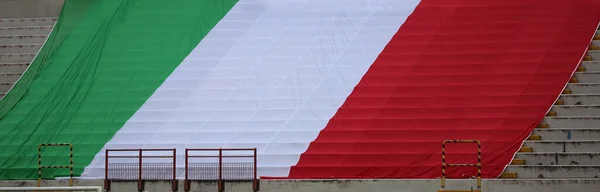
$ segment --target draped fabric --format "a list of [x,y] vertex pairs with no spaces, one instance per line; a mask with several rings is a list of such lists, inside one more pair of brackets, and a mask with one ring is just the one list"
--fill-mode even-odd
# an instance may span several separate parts
[[[600,4],[593,0],[238,0],[67,0],[58,24],[37,58],[21,80],[0,104],[0,179],[32,179],[37,177],[37,145],[41,143],[74,143],[76,175],[86,178],[104,177],[105,149],[122,148],[177,148],[177,177],[184,176],[184,148],[258,148],[258,175],[264,178],[433,178],[441,176],[441,145],[443,140],[467,139],[482,141],[483,177],[492,178],[500,174],[527,137],[555,101],[581,59],[600,20]],[[447,144],[447,163],[476,163],[477,147],[471,144]],[[63,165],[68,162],[68,149],[48,148],[43,151],[43,165]],[[476,175],[473,166],[447,169],[449,177],[468,177]],[[44,178],[67,176],[68,171],[44,170]],[[157,160],[144,160],[144,163],[164,163]],[[157,168],[143,174],[161,173]]]
[[[291,166],[295,165],[302,154],[325,126],[409,14],[413,11],[420,0],[240,0],[184,60],[181,64],[107,144],[104,148],[176,148],[179,153],[178,176],[183,177],[185,163],[183,154],[184,148],[258,148],[258,175],[287,177]],[[82,176],[88,177],[103,176],[105,162],[104,153],[99,152]],[[218,163],[210,160],[193,159],[195,163]]]
[[[600,2],[591,0],[567,1],[477,0],[450,1],[446,0],[423,0],[390,41],[334,116],[302,155],[298,164],[291,169],[289,178],[435,178],[441,176],[441,144],[443,140],[480,140],[482,144],[483,176],[487,178],[498,177],[524,141],[553,104],[576,68],[588,46],[600,19]],[[447,163],[477,163],[477,146],[472,144],[447,144]],[[447,169],[447,176],[464,178],[477,175],[475,167],[452,167]]]
[[[103,146],[143,104],[157,88],[236,2],[236,0],[179,0],[175,1],[153,0],[66,0],[60,18],[47,42],[35,60],[21,79],[0,104],[0,179],[37,179],[37,146],[42,143],[72,143],[74,147],[75,172],[78,176]],[[46,147],[43,152],[43,165],[69,165],[68,148]],[[69,176],[68,170],[49,169],[44,171],[44,177]]]

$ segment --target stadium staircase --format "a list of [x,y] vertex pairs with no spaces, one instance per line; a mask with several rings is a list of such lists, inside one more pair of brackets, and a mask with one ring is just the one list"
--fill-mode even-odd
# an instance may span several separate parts
[[539,178],[600,178],[600,30],[599,28],[581,64],[557,101],[544,119],[533,132],[500,178],[524,178],[528,179]]
[[4,96],[14,84],[21,76],[42,46],[51,31],[53,26],[56,21],[56,18],[9,18],[5,19],[0,19],[0,99],[4,97]]

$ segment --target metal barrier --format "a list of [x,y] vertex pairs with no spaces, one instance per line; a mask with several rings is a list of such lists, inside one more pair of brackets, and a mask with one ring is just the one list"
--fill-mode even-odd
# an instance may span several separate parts
[[[176,167],[176,149],[106,149],[105,154],[105,176],[104,187],[106,191],[110,191],[111,181],[138,181],[138,191],[144,191],[144,180],[150,180],[154,181],[163,180],[161,181],[168,180],[172,182],[172,190],[177,192]],[[143,159],[152,159],[160,162],[151,162],[145,163]],[[126,154],[118,155],[111,155],[110,152],[115,153],[119,152]],[[154,153],[150,155],[144,155],[144,152]],[[110,162],[111,159],[115,159],[116,162]]]
[[[70,171],[69,186],[73,186],[73,145],[69,143],[50,143],[46,144],[39,144],[38,147],[38,176],[37,187],[40,187],[42,182],[42,169],[47,168],[51,168],[55,169],[66,168],[70,169]],[[70,161],[68,166],[42,166],[42,148],[45,147],[52,147],[50,146],[56,147],[69,146],[70,153],[69,151],[69,153]]]
[[[442,143],[442,169],[441,184],[441,188],[440,192],[445,190],[445,184],[446,174],[445,172],[446,166],[466,166],[477,167],[477,189],[474,191],[480,192],[481,190],[481,161],[482,157],[481,152],[481,142],[478,140],[444,140]],[[447,164],[445,158],[446,154],[445,153],[445,147],[446,143],[477,143],[478,151],[477,150],[478,158],[478,162],[475,164]]]
[[[190,181],[216,180],[218,185],[218,191],[224,191],[224,181],[234,181],[251,180],[253,183],[253,191],[259,191],[259,185],[257,177],[257,152],[256,148],[246,149],[220,149],[186,149],[185,154],[185,170],[184,191],[190,191]],[[230,152],[235,154],[226,154]]]

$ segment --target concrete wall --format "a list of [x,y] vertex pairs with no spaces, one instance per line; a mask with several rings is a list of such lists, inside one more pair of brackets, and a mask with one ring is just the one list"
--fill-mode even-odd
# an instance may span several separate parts
[[47,17],[58,17],[63,6],[64,0],[0,0],[0,18],[24,18]]
[[[436,192],[440,186],[440,182],[437,178],[430,180],[262,180],[260,183],[260,191],[263,192]],[[483,191],[488,192],[564,192],[568,191],[577,192],[595,192],[600,191],[600,179],[586,179],[524,180],[509,180],[494,179],[483,181]],[[225,192],[252,192],[252,186],[250,182],[225,182]],[[112,182],[112,192],[137,192],[137,186],[135,182]],[[147,182],[145,188],[147,192],[166,192],[171,191],[171,184],[168,182]],[[192,192],[217,192],[216,182],[196,182],[191,185]],[[475,180],[447,180],[447,189],[470,189],[471,186],[475,187]],[[0,181],[0,186],[6,187],[27,186],[35,186],[35,181]],[[82,180],[76,182],[76,186],[103,186],[103,180]],[[45,181],[43,186],[67,186],[67,180],[55,180],[53,181]],[[183,186],[180,180],[178,191],[183,191]]]

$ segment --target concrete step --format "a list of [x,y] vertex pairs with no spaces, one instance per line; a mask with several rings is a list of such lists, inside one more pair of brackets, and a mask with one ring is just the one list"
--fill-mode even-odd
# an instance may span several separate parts
[[[600,46],[600,40],[593,40],[591,44],[596,46]],[[596,35],[600,35],[598,32]]]
[[593,152],[600,152],[600,139],[598,140],[550,140],[532,141],[528,140],[524,142],[524,147],[529,147],[533,148],[533,152],[582,152],[586,153]]
[[0,44],[43,44],[46,39],[48,35],[3,35],[5,36],[0,36]]
[[600,50],[588,50],[588,51],[587,55],[592,57],[592,60],[596,61],[600,61]]
[[571,90],[572,94],[600,94],[600,83],[569,83],[567,86],[567,88]]
[[14,82],[0,82],[0,93],[7,93],[10,88],[14,85]]
[[7,27],[26,26],[53,26],[57,19],[56,17],[50,17],[48,18],[10,18],[0,19],[0,27]]
[[517,172],[518,178],[522,179],[545,178],[596,178],[600,177],[600,166],[596,165],[592,166],[566,165],[510,165],[506,168],[505,172]]
[[24,27],[0,27],[0,35],[49,35],[53,27],[51,26],[28,26]]
[[552,111],[556,112],[556,113],[558,117],[575,116],[600,116],[600,105],[555,105],[552,107]]
[[0,53],[0,63],[7,63],[26,62],[31,62],[34,58],[36,54],[34,53]]
[[16,72],[10,72],[8,73],[4,72],[0,72],[0,82],[14,82],[18,80],[22,75],[22,73]]
[[537,135],[541,136],[542,140],[600,140],[600,128],[539,128],[534,130],[532,135]]
[[24,62],[22,63],[0,63],[0,72],[24,72],[30,64],[31,63]]
[[36,53],[41,49],[42,45],[43,44],[0,44],[0,53]]
[[[575,76],[579,82],[580,83],[600,83],[600,71],[590,72],[589,71],[587,72],[579,72],[575,73]],[[585,69],[587,70],[587,68]]]
[[586,71],[600,71],[600,61],[583,61],[582,64],[583,67],[585,67]]
[[560,98],[564,103],[564,105],[600,105],[600,94],[565,94],[560,96]]
[[521,159],[525,160],[526,165],[598,165],[600,162],[600,153],[574,153],[552,152],[534,152],[532,153],[517,153],[514,159]]
[[543,122],[548,124],[550,128],[566,128],[564,127],[573,128],[591,128],[600,127],[600,117],[596,116],[592,116],[568,117],[550,117],[546,116],[548,117],[544,117]]

